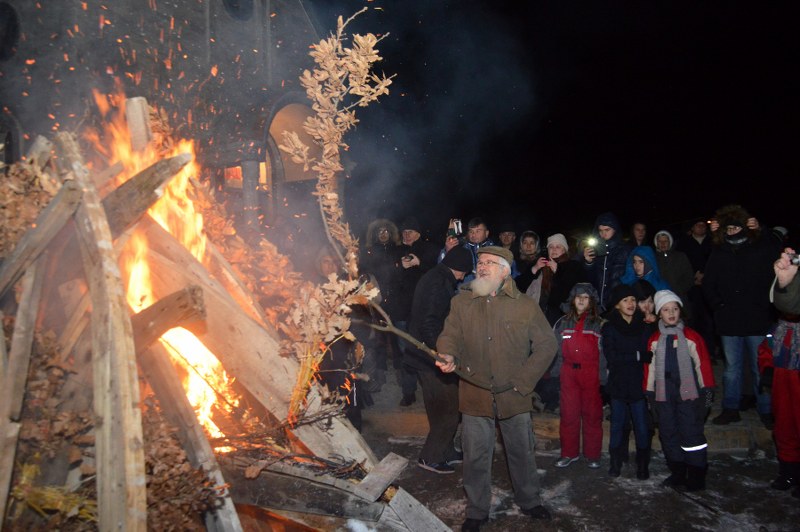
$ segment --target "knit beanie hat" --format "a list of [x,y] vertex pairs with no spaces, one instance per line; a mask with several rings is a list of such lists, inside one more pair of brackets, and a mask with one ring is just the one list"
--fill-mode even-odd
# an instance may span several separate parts
[[649,297],[654,297],[656,291],[652,284],[646,280],[640,279],[635,282],[632,285],[637,301],[641,301],[645,300]]
[[447,267],[460,272],[471,272],[473,268],[473,260],[472,253],[467,249],[460,245],[451,249],[444,257],[441,262]]
[[564,235],[560,233],[556,233],[548,237],[547,242],[547,248],[552,244],[557,244],[563,246],[563,247],[567,253],[569,251],[569,247],[566,239]]
[[661,290],[656,293],[654,297],[655,307],[655,311],[656,315],[658,315],[662,307],[667,303],[672,301],[677,302],[679,306],[683,306],[680,298],[673,292],[669,290]]
[[611,293],[607,308],[613,308],[623,299],[630,296],[636,297],[636,293],[631,285],[619,284],[611,291]]
[[420,230],[421,226],[418,221],[415,217],[407,217],[403,222],[401,226],[401,231],[409,230],[413,230],[418,232],[422,232]]

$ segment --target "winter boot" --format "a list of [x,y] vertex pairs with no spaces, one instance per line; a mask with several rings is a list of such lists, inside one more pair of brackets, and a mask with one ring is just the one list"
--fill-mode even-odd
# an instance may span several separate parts
[[650,479],[649,477],[650,448],[646,448],[640,449],[637,448],[636,455],[636,461],[637,469],[636,473],[637,479],[644,480]]
[[610,461],[609,476],[614,477],[619,477],[621,473],[622,463],[622,454],[624,451],[624,447],[617,447],[609,450],[610,457]]
[[777,478],[771,483],[771,487],[774,489],[783,491],[788,490],[793,486],[799,485],[798,480],[798,473],[800,469],[800,463],[794,462],[787,462],[779,459],[779,473]]
[[733,422],[737,422],[741,421],[739,410],[731,409],[723,409],[722,413],[716,417],[712,419],[713,424],[718,425],[726,425]]
[[677,487],[686,485],[687,479],[687,468],[685,462],[675,462],[667,460],[667,464],[670,471],[671,475],[662,482],[662,485],[668,487]]
[[707,469],[707,465],[702,467],[694,466],[687,466],[687,477],[685,487],[686,492],[705,490],[705,481]]

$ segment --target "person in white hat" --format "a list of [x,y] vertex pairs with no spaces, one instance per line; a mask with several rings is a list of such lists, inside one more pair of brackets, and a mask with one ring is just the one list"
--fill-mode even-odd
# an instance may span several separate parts
[[704,434],[704,427],[706,415],[713,399],[714,378],[710,359],[704,342],[699,333],[685,326],[682,317],[682,302],[676,294],[669,290],[659,290],[654,297],[656,313],[659,317],[658,330],[648,341],[648,350],[653,353],[651,363],[645,366],[645,388],[651,403],[655,405],[659,423],[659,436],[671,475],[663,481],[663,485],[675,487],[682,486],[688,491],[704,490],[707,467],[707,441]]

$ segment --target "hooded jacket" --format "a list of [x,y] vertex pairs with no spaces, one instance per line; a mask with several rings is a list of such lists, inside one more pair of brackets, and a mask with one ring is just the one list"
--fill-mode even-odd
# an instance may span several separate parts
[[773,309],[769,299],[770,288],[774,277],[773,262],[781,255],[780,243],[774,238],[759,231],[744,228],[736,235],[739,239],[730,239],[722,235],[730,223],[745,223],[749,216],[743,209],[734,206],[718,210],[719,229],[714,236],[715,246],[706,266],[702,287],[707,301],[713,312],[717,333],[724,336],[765,336],[774,320]]
[[[600,243],[597,247],[601,248],[602,254],[598,254],[592,263],[583,261],[588,280],[592,283],[599,293],[599,300],[601,309],[606,310],[611,291],[619,282],[625,271],[631,246],[622,240],[622,229],[618,219],[613,213],[607,212],[598,216],[594,225],[594,234]],[[606,241],[599,237],[598,229],[600,225],[611,227],[614,231],[612,238]]]
[[688,256],[684,253],[674,249],[674,241],[671,233],[665,230],[657,231],[653,244],[657,246],[657,238],[661,235],[666,236],[669,240],[669,249],[665,252],[657,250],[655,253],[656,259],[661,276],[681,299],[684,303],[686,309],[688,310],[688,295],[689,291],[694,285],[694,271]]
[[496,296],[479,296],[465,286],[451,302],[451,309],[437,342],[437,351],[454,356],[458,372],[462,377],[459,386],[459,408],[462,413],[475,416],[506,418],[532,410],[532,395],[536,384],[551,364],[557,351],[556,339],[544,315],[536,302],[520,293],[510,276],[505,279]]
[[[630,252],[626,267],[625,273],[620,280],[623,284],[631,285],[638,280],[641,279],[648,281],[656,290],[667,290],[671,289],[670,285],[661,277],[654,250],[649,246],[638,246]],[[634,256],[638,256],[644,260],[645,265],[644,274],[641,278],[636,275],[633,265],[633,260]]]

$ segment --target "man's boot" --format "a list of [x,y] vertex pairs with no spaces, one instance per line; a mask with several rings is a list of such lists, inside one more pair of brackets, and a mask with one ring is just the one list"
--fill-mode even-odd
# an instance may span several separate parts
[[707,466],[700,467],[699,466],[687,466],[687,477],[685,487],[686,491],[690,492],[704,490],[705,488],[705,482]]
[[723,409],[722,413],[716,417],[712,420],[713,424],[718,425],[726,425],[733,422],[737,422],[741,421],[739,410],[731,409]]
[[650,448],[646,448],[640,449],[637,448],[636,455],[636,459],[637,471],[636,473],[637,479],[644,480],[650,479],[649,477]]
[[621,473],[622,463],[622,454],[624,447],[617,447],[610,449],[609,455],[610,453],[610,461],[609,476],[614,477],[619,477]]
[[771,487],[774,489],[783,491],[788,490],[793,486],[800,485],[798,474],[800,471],[800,463],[796,462],[787,462],[779,459],[779,473],[777,478],[771,483]]
[[667,460],[667,464],[671,474],[662,483],[663,486],[672,487],[685,486],[687,481],[687,468],[685,462],[675,462]]

